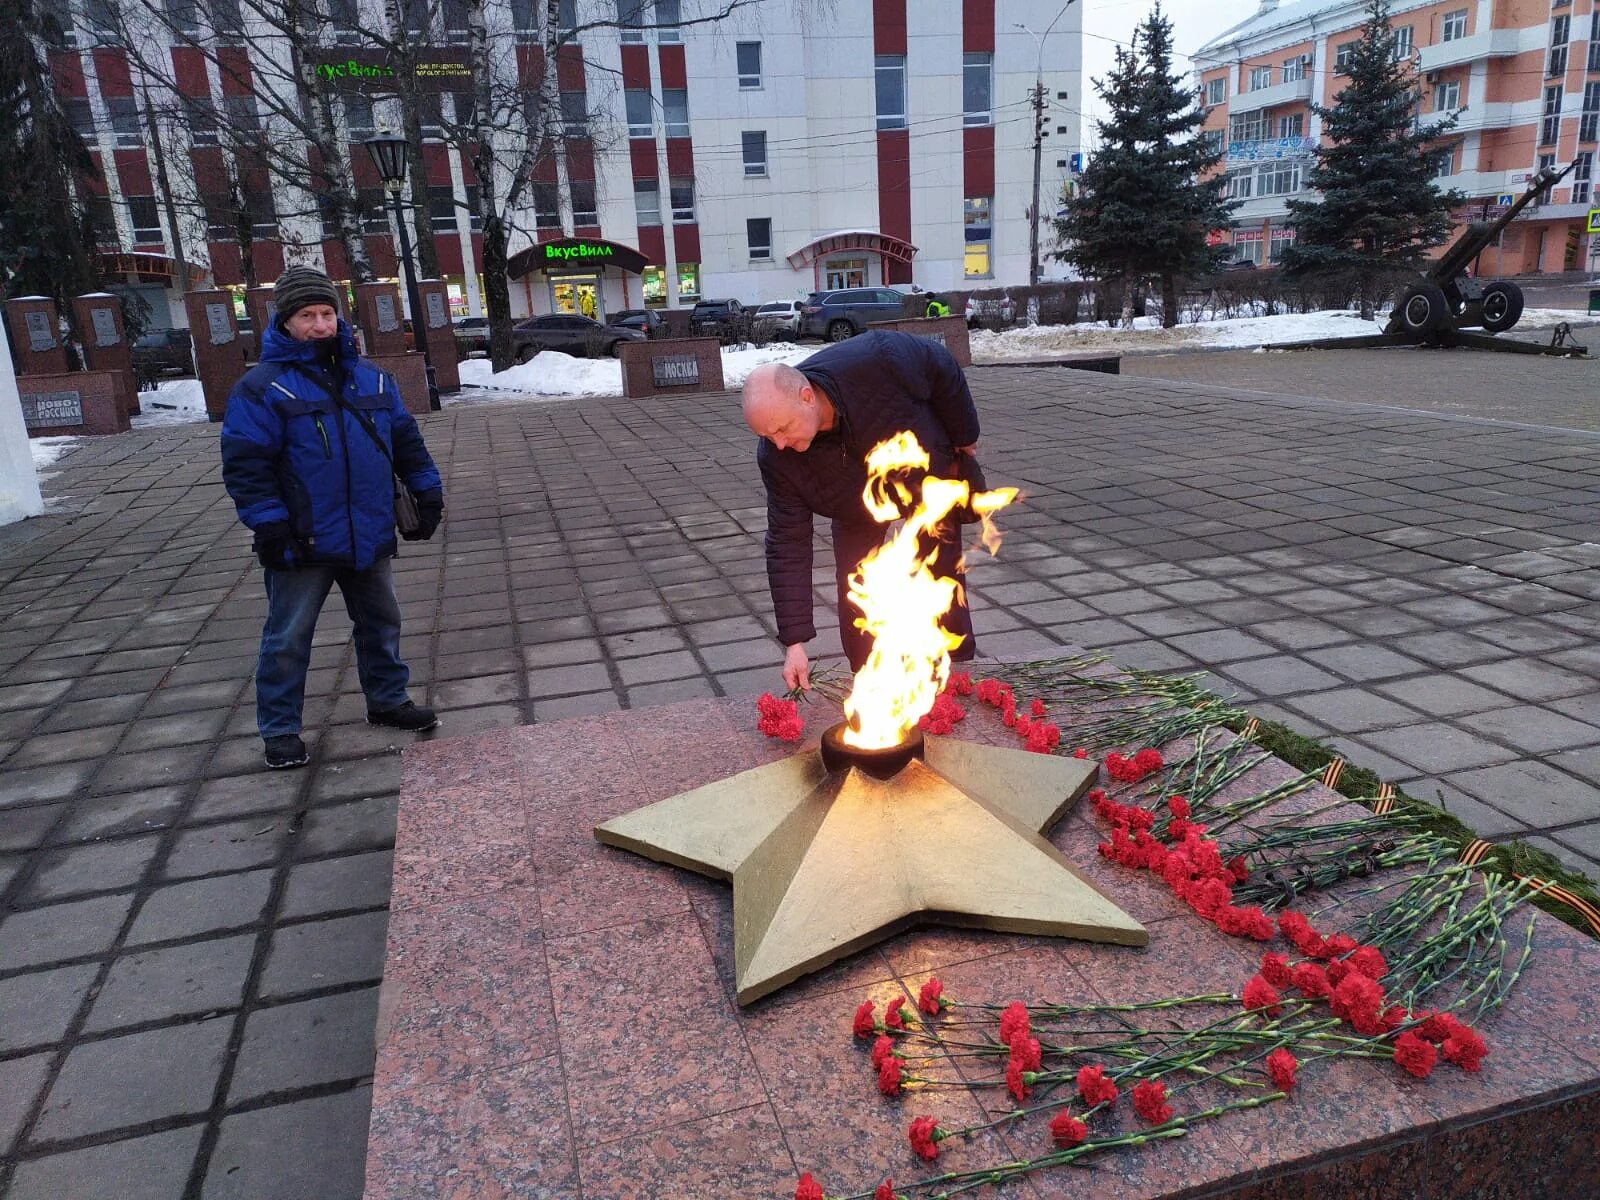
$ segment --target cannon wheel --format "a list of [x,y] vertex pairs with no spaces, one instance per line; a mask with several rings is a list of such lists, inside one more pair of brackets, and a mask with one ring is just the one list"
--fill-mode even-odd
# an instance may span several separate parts
[[1442,289],[1433,283],[1424,281],[1407,288],[1394,311],[1402,330],[1412,335],[1423,336],[1434,333],[1446,324],[1449,316],[1449,305]]
[[1487,332],[1496,333],[1506,332],[1517,324],[1523,312],[1525,302],[1523,292],[1517,284],[1507,281],[1494,281],[1485,287],[1482,300],[1482,326]]

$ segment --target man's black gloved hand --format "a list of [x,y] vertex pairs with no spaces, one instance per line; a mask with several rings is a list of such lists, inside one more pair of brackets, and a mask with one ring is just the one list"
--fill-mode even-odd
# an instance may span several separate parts
[[414,533],[402,535],[406,541],[425,541],[431,539],[441,522],[444,511],[444,507],[442,491],[436,489],[417,494],[417,498],[420,526]]
[[303,564],[303,552],[291,533],[290,526],[285,522],[273,522],[258,528],[255,533],[254,550],[263,567],[279,570],[293,570]]

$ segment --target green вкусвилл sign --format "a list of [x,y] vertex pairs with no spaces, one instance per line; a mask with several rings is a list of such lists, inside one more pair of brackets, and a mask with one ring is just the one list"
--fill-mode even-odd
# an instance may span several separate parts
[[544,249],[546,262],[612,257],[614,250],[611,245],[580,242],[562,244],[545,244]]

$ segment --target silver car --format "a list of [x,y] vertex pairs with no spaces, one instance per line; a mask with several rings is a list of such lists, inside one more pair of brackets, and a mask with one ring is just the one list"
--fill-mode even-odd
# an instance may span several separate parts
[[799,300],[784,300],[761,305],[756,311],[755,318],[757,322],[767,323],[780,335],[791,338],[798,337],[801,325],[803,302]]

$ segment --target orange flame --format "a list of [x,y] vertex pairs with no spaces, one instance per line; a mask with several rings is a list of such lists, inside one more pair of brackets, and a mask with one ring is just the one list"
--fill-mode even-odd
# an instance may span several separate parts
[[967,504],[982,521],[982,544],[993,555],[1002,540],[990,517],[1018,496],[1015,487],[973,493],[966,482],[924,475],[917,496],[895,472],[929,469],[929,456],[912,433],[905,431],[877,445],[867,457],[868,483],[862,498],[868,510],[881,524],[895,521],[905,507],[912,510],[881,546],[870,553],[850,576],[848,597],[864,614],[855,623],[874,638],[873,649],[843,706],[848,725],[842,741],[861,749],[887,748],[903,741],[932,706],[949,677],[950,651],[962,641],[940,623],[955,601],[959,585],[955,578],[934,576],[932,565],[938,545],[924,552],[919,543],[958,508]]

